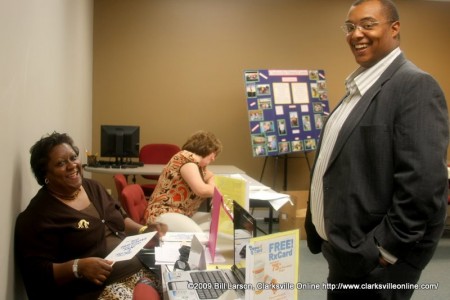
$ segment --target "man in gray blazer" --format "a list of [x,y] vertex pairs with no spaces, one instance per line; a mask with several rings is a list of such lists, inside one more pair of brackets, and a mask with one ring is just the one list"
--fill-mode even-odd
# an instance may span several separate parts
[[[436,81],[405,58],[400,49],[400,24],[397,9],[390,0],[360,0],[353,3],[343,27],[351,50],[360,67],[348,77],[346,82],[348,93],[329,116],[323,129],[311,178],[311,188],[306,221],[308,246],[313,253],[322,252],[329,265],[328,284],[328,299],[410,299],[422,271],[432,257],[442,233],[446,216],[448,183],[446,156],[449,138],[446,100]],[[341,284],[357,284],[348,289]]]

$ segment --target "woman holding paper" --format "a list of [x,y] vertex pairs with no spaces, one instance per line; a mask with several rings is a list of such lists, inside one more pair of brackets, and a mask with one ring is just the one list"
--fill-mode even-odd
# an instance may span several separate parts
[[[149,227],[137,224],[128,217],[116,200],[112,198],[100,184],[92,180],[83,178],[81,164],[78,156],[79,150],[68,135],[55,133],[42,138],[32,146],[30,164],[37,181],[42,187],[30,202],[27,208],[17,218],[15,232],[15,256],[24,281],[29,299],[131,299],[134,286],[142,277],[156,278],[145,269],[137,257],[123,262],[114,262],[103,259],[128,235],[132,235],[151,230],[158,230],[162,234],[159,223]],[[155,286],[160,283],[154,280]]]

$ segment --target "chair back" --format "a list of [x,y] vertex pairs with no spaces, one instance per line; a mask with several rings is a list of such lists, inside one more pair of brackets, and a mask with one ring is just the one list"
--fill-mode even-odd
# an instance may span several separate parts
[[122,199],[122,190],[128,185],[127,178],[122,174],[115,174],[113,177],[117,193],[119,201],[125,209],[125,204],[123,200]]
[[[145,164],[167,164],[174,155],[181,150],[178,145],[172,144],[145,144],[141,149],[139,155],[139,160]],[[155,180],[158,180],[159,176],[151,175],[143,175],[144,178]]]
[[[156,218],[156,222],[163,223],[168,226],[168,231],[175,232],[203,232],[204,230],[194,221],[189,217],[180,213],[167,212],[169,213],[164,213],[160,215]],[[209,227],[205,230],[209,231]]]
[[145,225],[144,214],[147,207],[147,201],[144,194],[143,190],[139,184],[130,184],[125,186],[121,194],[122,198],[124,202],[124,207],[128,214],[131,219],[140,224]]
[[161,299],[160,296],[155,287],[155,285],[149,278],[145,277],[139,280],[134,287],[132,300],[157,300]]

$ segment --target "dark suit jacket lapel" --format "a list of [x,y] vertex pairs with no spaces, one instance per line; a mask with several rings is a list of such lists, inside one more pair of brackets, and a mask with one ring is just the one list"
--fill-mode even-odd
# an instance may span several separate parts
[[380,90],[384,83],[390,79],[393,75],[406,60],[401,53],[392,63],[382,74],[378,80],[374,83],[359,101],[344,123],[340,131],[334,147],[328,165],[328,169],[332,164],[337,157],[351,134],[364,115],[370,104],[375,98],[375,97]]
[[[321,148],[322,142],[322,135],[327,125],[327,123],[331,116],[339,105],[341,105],[342,101],[349,95],[347,94],[339,101],[337,107],[329,114],[324,123],[321,133],[319,137],[319,141],[317,147],[317,153],[319,153]],[[312,179],[312,175],[314,172],[315,166],[315,162],[313,165],[313,167],[310,173]],[[316,155],[315,157],[315,161],[317,159],[318,155]]]

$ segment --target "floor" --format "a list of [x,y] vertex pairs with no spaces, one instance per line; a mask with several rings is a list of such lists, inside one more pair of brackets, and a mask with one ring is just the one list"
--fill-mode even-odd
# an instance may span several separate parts
[[[438,284],[438,290],[418,290],[414,292],[412,300],[430,299],[437,300],[450,300],[450,230],[445,232],[441,239],[435,254],[433,258],[423,272],[418,284]],[[321,284],[326,282],[327,270],[327,263],[321,254],[314,255],[310,253],[304,240],[300,240],[300,247],[299,281],[307,286],[314,284]],[[307,289],[299,291],[299,299],[306,300],[311,300],[326,299],[326,290]],[[268,224],[262,220],[258,220],[258,226],[263,230],[267,230]],[[277,232],[278,228],[277,224],[274,224],[273,232]]]

